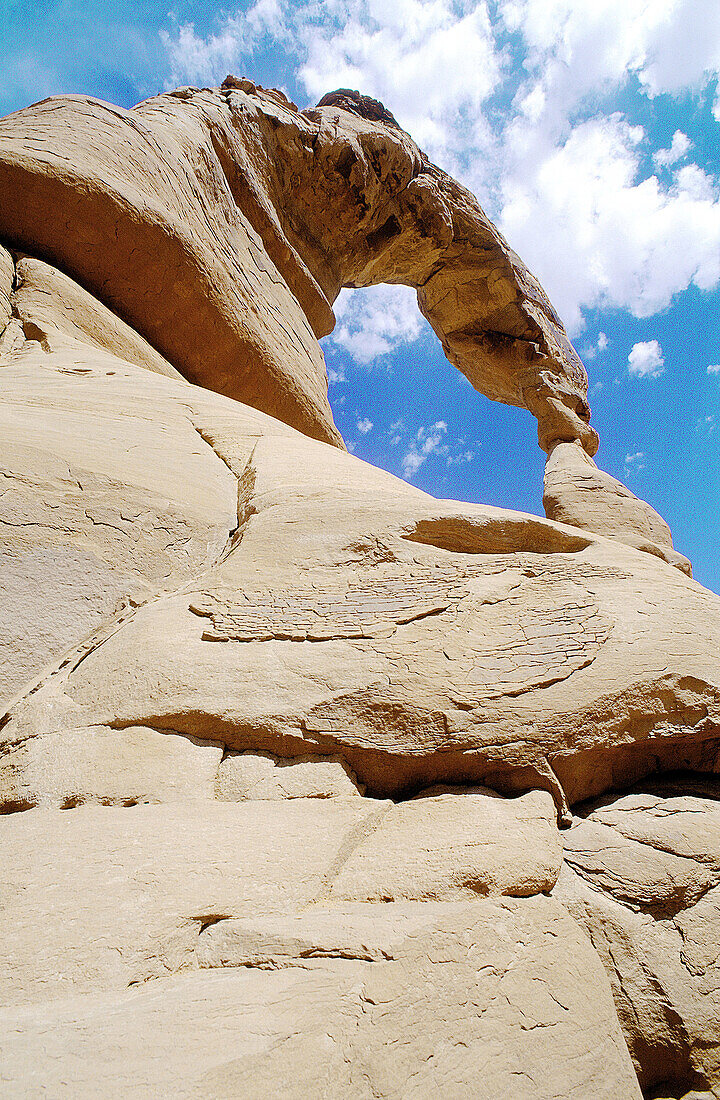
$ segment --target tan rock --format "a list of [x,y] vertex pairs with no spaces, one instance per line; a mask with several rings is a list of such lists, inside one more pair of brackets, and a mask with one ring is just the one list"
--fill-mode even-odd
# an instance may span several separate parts
[[[545,898],[518,901],[320,908],[292,917],[248,920],[244,950],[203,953],[204,966],[223,967],[167,976],[141,986],[3,1009],[3,1078],[18,1096],[32,1095],[40,1086],[58,1096],[88,1095],[272,1096],[354,1096],[421,1097],[440,1087],[457,1096],[545,1098],[594,1096],[619,1100],[640,1096],[616,1020],[603,971],[584,937],[563,908]],[[216,939],[224,924],[233,925],[238,947],[239,921],[220,921],[194,937]],[[272,951],[277,936],[284,949]]]
[[[480,391],[495,399],[527,408],[538,418],[540,445],[549,452],[555,444],[576,441],[591,455],[599,442],[589,422],[586,372],[545,293],[485,215],[472,195],[432,164],[380,103],[347,90],[327,95],[316,108],[302,113],[282,95],[230,77],[220,89],[184,89],[143,102],[128,112],[80,95],[56,98],[15,113],[0,125],[0,183],[7,198],[0,213],[0,235],[18,247],[50,258],[133,327],[186,377],[277,416],[311,436],[342,445],[327,402],[324,364],[316,339],[334,326],[331,305],[341,287],[400,281],[418,289],[418,304],[440,338],[446,354]],[[623,514],[631,534],[644,522],[646,508],[629,494]]]
[[[347,1096],[628,1097],[640,1095],[619,1022],[646,1095],[693,1096],[719,1090],[720,818],[712,798],[655,791],[608,799],[573,819],[568,806],[670,769],[720,773],[720,600],[668,565],[689,571],[660,516],[594,465],[585,372],[544,292],[466,191],[430,163],[380,103],[343,90],[302,113],[281,94],[229,77],[221,89],[181,89],[123,111],[82,96],[48,100],[0,122],[0,236],[0,336],[3,493],[0,497],[0,781],[3,936],[0,951],[1,1088],[13,1095]],[[330,414],[319,335],[330,332],[338,289],[386,281],[410,284],[450,358],[484,394],[533,411],[547,452],[546,508],[559,521],[433,498],[345,453]],[[563,869],[556,819],[568,824]]]
[[365,901],[452,900],[484,895],[526,896],[552,890],[563,860],[552,796],[537,790],[512,800],[481,788],[459,789],[452,791],[430,791],[394,807],[374,831],[357,846],[341,870],[331,889],[331,899]]
[[15,270],[13,258],[9,251],[0,244],[0,340],[12,314],[11,303]]
[[276,799],[307,797],[323,798],[359,796],[364,790],[359,790],[353,775],[340,757],[313,757],[285,759],[267,754],[228,752],[217,769],[214,791],[217,798],[226,801],[241,801],[247,799]]
[[[177,369],[187,377],[283,417],[310,434],[341,443],[328,406],[323,356],[301,306],[233,197],[221,147],[235,132],[224,95],[209,93],[194,103],[166,95],[128,112],[80,95],[49,100],[11,115],[0,123],[0,184],[4,197],[0,221],[0,236],[24,251],[44,255],[132,326]],[[332,312],[316,288],[313,301],[324,302],[325,332],[331,324]],[[61,209],[61,218],[47,215]]]
[[178,587],[220,555],[237,525],[237,481],[194,426],[191,414],[181,395],[191,388],[179,381],[172,395],[165,388],[166,380],[85,344],[70,343],[49,354],[33,339],[3,373],[5,385],[0,417],[3,448],[0,463],[6,488],[0,506],[0,563],[3,597],[0,607],[0,697],[6,701],[45,666],[88,635],[113,623],[113,616],[165,589]]
[[182,375],[135,331],[79,285],[52,266],[27,256],[23,256],[17,261],[12,302],[14,316],[39,340],[44,341],[63,334],[70,338],[109,352],[128,362],[166,376],[181,379]]
[[143,802],[214,799],[216,778],[223,751],[221,744],[156,731],[146,727],[130,727],[120,730],[98,727],[75,730],[27,741],[0,757],[0,784],[5,792],[5,811],[39,805],[69,808],[89,802],[98,802],[108,805],[131,805]]
[[581,877],[606,893],[642,912],[650,912],[657,918],[670,917],[680,910],[695,904],[714,885],[715,879],[710,869],[696,862],[656,848],[651,844],[629,840],[613,828],[588,820],[575,825],[563,837],[566,863]]
[[720,804],[715,798],[651,793],[640,793],[609,799],[592,811],[588,820],[601,822],[622,836],[668,854],[692,860],[714,872],[720,872]]
[[702,798],[630,795],[609,801],[565,834],[567,863],[553,892],[585,927],[610,976],[619,1017],[644,1090],[654,1096],[704,1094],[708,1088],[712,1097],[720,1093],[720,988],[717,945],[720,937],[720,880],[717,803]]
[[356,797],[351,799],[300,799],[236,803],[192,802],[124,807],[83,805],[71,810],[34,809],[0,817],[3,858],[2,914],[5,932],[0,949],[0,997],[3,1003],[41,1001],[84,993],[124,989],[133,984],[195,966],[199,933],[219,918],[285,913],[304,908],[326,892],[347,853],[388,805]]
[[548,518],[609,537],[614,537],[636,548],[655,555],[691,575],[690,563],[685,557],[673,550],[671,533],[666,523],[650,505],[638,498],[617,479],[598,469],[592,458],[577,443],[557,443],[550,452],[545,469],[543,505]]
[[[433,499],[404,483],[245,407],[90,349],[71,360],[32,341],[3,375],[7,379],[5,468],[18,486],[2,497],[7,550],[21,564],[5,572],[8,658],[3,673],[26,685],[0,733],[6,752],[28,739],[89,727],[149,726],[222,743],[227,749],[290,756],[340,756],[372,793],[401,794],[435,783],[484,784],[511,791],[542,787],[571,804],[663,768],[719,769],[720,602],[660,560],[621,544],[520,513]],[[67,373],[73,360],[83,373]]]

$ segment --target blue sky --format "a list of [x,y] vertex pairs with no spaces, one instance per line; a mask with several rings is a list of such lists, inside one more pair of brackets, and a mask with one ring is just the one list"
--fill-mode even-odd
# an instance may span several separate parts
[[[382,99],[431,157],[469,186],[547,289],[588,367],[593,420],[602,441],[596,461],[656,507],[671,525],[676,547],[691,558],[697,580],[720,592],[720,92],[720,23],[716,0],[497,0],[327,0],[202,3],[1,0],[4,49],[0,65],[0,115],[59,92],[83,92],[127,106],[178,84],[217,84],[229,71],[282,89],[303,107],[337,86],[351,86]],[[331,379],[330,396],[338,425],[353,452],[404,477],[432,493],[541,513],[543,460],[530,414],[486,401],[445,361],[437,342],[404,287],[344,292],[337,304],[338,325],[323,343]]]

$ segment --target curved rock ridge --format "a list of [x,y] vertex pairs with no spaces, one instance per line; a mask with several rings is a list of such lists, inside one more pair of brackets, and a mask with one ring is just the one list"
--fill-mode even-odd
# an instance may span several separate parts
[[[228,78],[221,89],[178,89],[126,112],[80,97],[54,98],[0,122],[0,379],[0,834],[2,889],[0,1093],[21,1097],[386,1098],[479,1097],[483,1100],[711,1100],[720,1096],[720,599],[693,581],[660,516],[594,465],[583,372],[546,297],[467,192],[431,165],[378,101],[341,89],[307,113],[248,81]],[[483,392],[534,410],[547,451],[545,518],[433,497],[345,452],[330,417],[317,334],[328,330],[338,287],[384,280],[410,282],[450,356]]]
[[[335,325],[331,306],[341,288],[399,282],[416,288],[419,307],[439,337],[447,357],[487,397],[529,409],[538,419],[539,443],[546,452],[572,441],[591,457],[599,441],[590,425],[586,372],[545,292],[487,217],[472,194],[431,163],[381,103],[347,89],[324,96],[317,108],[301,112],[280,93],[230,76],[219,89],[182,89],[147,100],[128,111],[82,96],[52,97],[0,121],[0,240],[52,262],[132,326],[184,377],[274,415],[310,436],[343,446],[328,403],[326,371],[317,339]],[[564,464],[565,477],[552,476],[548,515],[595,530],[601,512],[605,534],[618,533],[686,570],[688,561],[673,552],[668,529],[658,516],[652,538],[645,532],[650,508],[625,490],[622,510],[615,507],[618,482],[597,470],[592,497],[575,493],[576,463]]]

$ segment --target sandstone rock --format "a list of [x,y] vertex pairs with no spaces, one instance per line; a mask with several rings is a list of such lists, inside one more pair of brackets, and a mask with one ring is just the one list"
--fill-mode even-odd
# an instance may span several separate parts
[[199,933],[219,918],[293,912],[326,895],[345,854],[389,805],[356,797],[349,799],[300,799],[235,803],[192,802],[124,807],[83,805],[71,810],[34,809],[0,818],[3,856],[3,925],[6,930],[0,950],[0,991],[3,1003],[40,1002],[94,992],[125,989],[130,985],[195,966]]
[[714,877],[709,869],[691,859],[687,859],[626,838],[609,827],[589,820],[574,827],[564,836],[565,860],[574,871],[597,888],[640,911],[649,912],[657,918],[670,917],[680,910],[695,904],[714,884]]
[[56,337],[62,335],[107,351],[128,362],[166,376],[181,379],[182,375],[135,331],[79,285],[52,266],[27,256],[22,256],[17,262],[15,272],[15,288],[12,295],[13,314],[36,340],[61,344]]
[[365,792],[359,790],[353,775],[340,757],[314,757],[283,759],[266,754],[228,752],[219,766],[214,788],[216,797],[225,801],[239,801],[247,799],[277,799],[307,797],[325,798],[357,796]]
[[620,1020],[645,1093],[654,1096],[718,1095],[720,1091],[720,988],[717,945],[720,935],[720,846],[718,842],[719,804],[701,798],[631,795],[611,800],[565,834],[566,865],[553,892],[585,927],[610,976]]
[[535,791],[516,799],[507,799],[480,787],[442,792],[429,791],[392,809],[376,829],[358,845],[339,873],[331,892],[331,899],[364,901],[451,900],[490,894],[526,896],[551,890],[559,873],[562,857],[552,798],[547,792]]
[[[0,213],[0,235],[15,246],[48,257],[132,326],[184,376],[275,415],[310,435],[342,446],[327,402],[324,363],[315,338],[333,327],[332,303],[341,287],[400,281],[418,289],[418,304],[440,338],[448,358],[487,396],[530,409],[538,419],[540,444],[547,452],[559,443],[577,441],[589,455],[597,450],[597,434],[588,426],[587,375],[544,291],[488,219],[472,195],[432,164],[380,103],[346,90],[326,96],[315,110],[300,112],[285,97],[233,78],[220,89],[185,89],[148,100],[128,112],[80,95],[46,100],[0,123],[0,183],[7,198]],[[632,535],[648,509],[629,494],[622,513]],[[46,216],[62,208],[62,220]]]
[[5,794],[5,812],[39,805],[69,808],[91,802],[113,805],[131,805],[142,802],[168,802],[212,799],[215,795],[216,778],[223,751],[219,743],[158,732],[147,727],[130,727],[120,730],[99,727],[74,730],[27,741],[0,757],[0,783]]
[[[302,113],[281,94],[229,77],[221,89],[181,89],[123,111],[81,96],[50,100],[0,121],[0,333],[2,468],[0,507],[0,842],[2,846],[1,1088],[14,1096],[363,1096],[628,1097],[719,1095],[720,820],[713,789],[650,789],[651,775],[678,768],[710,776],[720,771],[720,600],[669,565],[690,572],[659,515],[594,465],[585,372],[544,292],[466,191],[430,163],[380,103],[344,90]],[[341,287],[407,282],[451,359],[484,394],[532,410],[547,452],[546,506],[551,519],[433,498],[346,453],[331,418],[318,336],[332,329],[331,305]],[[568,825],[562,863],[556,820]],[[642,793],[616,793],[645,777]]]
[[550,519],[618,539],[639,549],[655,555],[691,575],[690,563],[685,557],[673,550],[671,534],[667,525],[652,507],[638,498],[617,479],[598,469],[592,458],[575,443],[557,443],[550,452],[545,469],[545,487],[543,501],[546,514]]
[[14,262],[11,253],[0,244],[0,341],[12,314],[11,301],[14,277]]
[[[192,935],[202,970],[172,975],[178,960],[165,957],[169,973],[143,985],[63,997],[3,1008],[0,1018],[5,1036],[0,1073],[20,1097],[45,1089],[56,1095],[161,1095],[170,1091],[181,1096],[282,1095],[423,1096],[442,1086],[452,1095],[584,1098],[589,1095],[620,1100],[639,1095],[602,970],[585,938],[563,908],[545,898],[452,904],[316,906],[295,915],[259,917],[257,894],[243,919],[195,922]],[[297,904],[297,852],[291,832],[285,861],[263,869],[275,882],[273,897]],[[135,845],[134,882],[142,883],[150,869],[142,860],[153,837],[130,826]],[[225,871],[225,896],[254,893],[248,881],[227,884],[228,863],[213,865],[216,898]],[[257,870],[255,847],[269,848],[257,828],[235,855]],[[152,813],[157,826],[159,806],[120,811],[99,809],[96,815]],[[196,867],[185,865],[185,887],[199,899]],[[172,879],[165,875],[149,882],[169,901]],[[201,826],[200,841],[221,840],[216,816],[214,829]],[[75,821],[88,812],[78,809],[64,818]],[[332,804],[311,802],[313,815]],[[214,881],[203,871],[205,890]]]
[[0,413],[0,429],[4,443],[0,463],[6,488],[0,506],[0,552],[3,598],[0,608],[0,695],[5,701],[52,660],[100,628],[115,628],[114,616],[168,588],[178,587],[221,555],[237,525],[237,480],[203,439],[182,396],[190,387],[177,381],[174,395],[165,390],[166,380],[82,343],[48,354],[32,339],[3,372],[5,387]]
[[[18,488],[2,497],[8,553],[14,555],[17,594],[4,603],[14,685],[41,674],[39,690],[21,692],[0,734],[5,752],[32,738],[90,727],[150,726],[221,743],[228,749],[291,756],[340,756],[372,793],[399,794],[437,783],[483,783],[513,791],[544,786],[561,803],[590,797],[663,767],[719,768],[720,606],[716,598],[654,557],[576,529],[479,505],[438,502],[385,473],[225,398],[167,379],[92,349],[70,361],[31,342],[4,372],[8,391],[5,466]],[[41,585],[52,559],[52,588]],[[5,797],[14,801],[17,776]]]
[[[235,132],[224,96],[201,92],[196,104],[165,95],[130,112],[79,95],[43,101],[0,122],[0,185],[4,198],[0,215],[0,236],[18,248],[47,257],[132,326],[191,381],[199,381],[279,415],[313,435],[341,444],[327,401],[323,358],[306,316],[250,222],[237,205],[223,163],[222,146]],[[324,302],[325,332],[331,325],[331,310]],[[52,210],[62,210],[62,218],[47,217]]]

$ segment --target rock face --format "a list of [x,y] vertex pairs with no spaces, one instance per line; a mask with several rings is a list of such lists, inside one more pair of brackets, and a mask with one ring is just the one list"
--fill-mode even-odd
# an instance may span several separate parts
[[[221,90],[180,89],[125,111],[77,96],[46,101],[0,122],[0,359],[3,493],[0,497],[0,783],[3,927],[1,1084],[12,1096],[395,1097],[640,1097],[720,1097],[720,1016],[717,947],[720,937],[720,599],[693,582],[659,515],[595,466],[584,371],[544,293],[465,190],[429,163],[380,103],[343,91],[302,113],[279,94],[230,77]],[[346,453],[332,421],[318,336],[332,327],[331,304],[342,285],[409,282],[451,360],[486,394],[533,410],[547,458],[546,519],[433,498]]]

